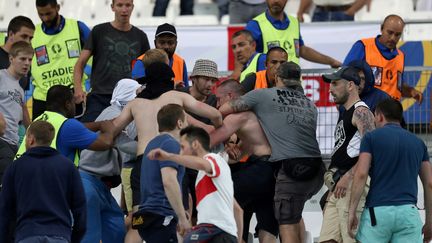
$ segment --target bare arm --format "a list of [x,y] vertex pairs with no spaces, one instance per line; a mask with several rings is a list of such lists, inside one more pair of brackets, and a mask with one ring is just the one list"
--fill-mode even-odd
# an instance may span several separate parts
[[243,235],[243,210],[236,200],[234,198],[234,217],[236,222],[237,228],[237,235],[238,243],[244,242],[243,241],[242,239]]
[[98,151],[103,151],[111,148],[114,144],[114,139],[117,134],[115,133],[114,128],[112,121],[108,120],[107,121],[103,121],[97,122],[99,127],[100,132],[97,139],[88,147],[89,150]]
[[[359,106],[361,107],[356,108],[354,112],[352,120],[352,124],[357,127],[361,138],[368,132],[375,129],[374,118],[372,112],[367,108],[363,106]],[[335,186],[334,191],[334,196],[337,198],[341,198],[345,196],[349,183],[353,178],[354,173],[358,167],[357,162],[348,172],[343,175]]]
[[405,97],[409,98],[413,98],[420,104],[421,104],[423,99],[423,95],[422,92],[419,91],[405,83],[403,83],[402,86],[402,96]]
[[354,231],[358,225],[358,220],[356,215],[356,211],[362,194],[364,190],[367,180],[369,169],[371,164],[372,154],[364,152],[360,154],[359,159],[357,163],[357,167],[355,172],[353,181],[351,189],[351,194],[349,206],[349,214],[348,227],[348,231],[351,237],[354,238]]
[[354,16],[367,2],[367,0],[358,0],[354,1],[354,2],[349,9],[345,11],[345,15],[346,14],[350,16]]
[[23,116],[23,124],[27,129],[31,122],[31,121],[28,110],[26,103],[25,102],[22,106]]
[[202,158],[195,156],[185,155],[181,155],[170,153],[158,148],[153,150],[149,152],[148,157],[150,160],[172,161],[184,166],[192,169],[205,171],[206,173],[211,174],[213,173],[213,170],[210,164],[210,162]]
[[134,101],[130,101],[123,109],[119,116],[112,121],[114,126],[114,132],[117,134],[123,130],[129,124],[133,121],[132,110],[132,106],[134,103]]
[[420,178],[422,182],[424,191],[424,195],[425,213],[425,223],[422,230],[424,235],[424,242],[428,242],[432,240],[432,170],[431,172],[432,167],[429,161],[423,161],[420,170]]
[[186,114],[187,116],[187,120],[189,125],[191,125],[202,128],[208,133],[210,133],[215,130],[213,126],[209,125],[206,124],[196,119],[192,116],[188,114]]
[[74,76],[73,74],[74,80],[74,92],[75,102],[78,104],[84,101],[85,99],[85,94],[82,88],[82,80],[84,69],[84,68],[92,53],[90,50],[84,50],[86,49],[82,50],[80,55],[75,65],[74,70]]
[[354,112],[352,120],[352,124],[357,127],[361,137],[363,137],[366,133],[375,129],[374,118],[374,117],[371,111],[367,108],[363,106],[360,106],[354,110]]
[[226,103],[219,108],[219,110],[222,114],[224,117],[232,113],[237,113],[250,110],[250,107],[243,100],[239,99],[234,99],[236,100],[232,100]]
[[180,234],[183,235],[186,231],[190,229],[190,224],[187,219],[186,216],[182,201],[182,197],[179,184],[177,180],[177,170],[171,167],[165,167],[161,168],[161,172],[163,187],[169,202],[171,206],[174,210],[179,220]]
[[309,11],[310,5],[311,7],[312,0],[301,0],[299,8],[297,12],[297,17],[300,22],[304,22],[303,15],[305,12]]
[[212,123],[215,127],[220,127],[222,124],[222,116],[220,112],[215,108],[208,105],[199,101],[198,101],[190,95],[185,93],[177,92],[182,95],[181,96],[185,109],[188,111],[203,117],[210,119]]
[[309,61],[317,63],[329,65],[334,68],[341,67],[342,63],[334,59],[315,50],[314,49],[304,45],[300,47],[300,57],[301,57]]
[[0,113],[0,136],[3,136],[7,125],[3,115],[4,114]]
[[210,147],[212,147],[227,140],[231,137],[231,135],[238,131],[244,121],[243,122],[242,116],[241,116],[237,114],[231,114],[226,117],[223,121],[223,122],[222,126],[210,133]]

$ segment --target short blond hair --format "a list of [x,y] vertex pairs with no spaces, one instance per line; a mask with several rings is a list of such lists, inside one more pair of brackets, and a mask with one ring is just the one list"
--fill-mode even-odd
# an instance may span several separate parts
[[9,55],[13,57],[19,56],[17,55],[20,53],[30,54],[32,55],[34,54],[34,50],[30,44],[24,41],[19,41],[15,43],[14,43],[11,48],[9,52]]
[[142,61],[145,68],[146,68],[152,64],[153,63],[159,62],[168,64],[169,63],[169,59],[167,54],[164,50],[160,49],[148,49],[150,50],[146,51]]

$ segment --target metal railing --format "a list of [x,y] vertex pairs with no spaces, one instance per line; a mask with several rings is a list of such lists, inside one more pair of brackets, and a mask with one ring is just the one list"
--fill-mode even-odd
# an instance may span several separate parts
[[[413,98],[403,98],[401,102],[404,108],[404,117],[407,129],[412,132],[425,141],[431,155],[432,155],[432,119],[431,108],[432,98],[431,93],[432,67],[427,67],[422,66],[418,67],[406,67],[404,71],[403,81],[422,92],[423,96],[423,101],[420,106]],[[329,84],[323,82],[321,78],[322,74],[334,72],[334,69],[303,69],[303,85],[306,95],[315,102],[319,111],[317,133],[317,137],[323,157],[329,157],[332,151],[334,144],[334,130],[338,119],[339,113],[335,106],[329,93]],[[220,76],[227,76],[229,72],[221,72]]]

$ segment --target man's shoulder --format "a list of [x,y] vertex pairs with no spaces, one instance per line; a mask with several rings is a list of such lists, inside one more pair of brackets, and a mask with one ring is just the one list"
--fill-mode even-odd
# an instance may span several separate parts
[[110,22],[104,22],[106,23],[101,23],[96,25],[92,28],[92,32],[106,31],[108,29],[114,28],[112,27]]

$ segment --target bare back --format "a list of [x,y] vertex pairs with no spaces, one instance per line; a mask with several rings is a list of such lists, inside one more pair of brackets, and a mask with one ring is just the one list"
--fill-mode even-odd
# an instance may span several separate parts
[[221,116],[218,110],[194,99],[193,97],[186,93],[175,91],[170,91],[163,94],[159,97],[157,99],[151,100],[141,98],[137,98],[130,102],[128,104],[123,110],[119,117],[114,120],[114,125],[119,128],[123,128],[133,120],[134,120],[136,125],[138,138],[137,155],[142,155],[149,141],[159,134],[157,120],[157,113],[162,107],[168,104],[177,104],[183,107],[186,111],[214,120]]
[[236,133],[242,142],[242,151],[259,156],[267,155],[271,155],[271,149],[268,141],[260,124],[256,115],[252,112],[247,111],[228,115],[224,120],[222,127],[218,128],[210,134],[211,138],[211,144],[214,145],[223,142],[229,138],[232,134]]

